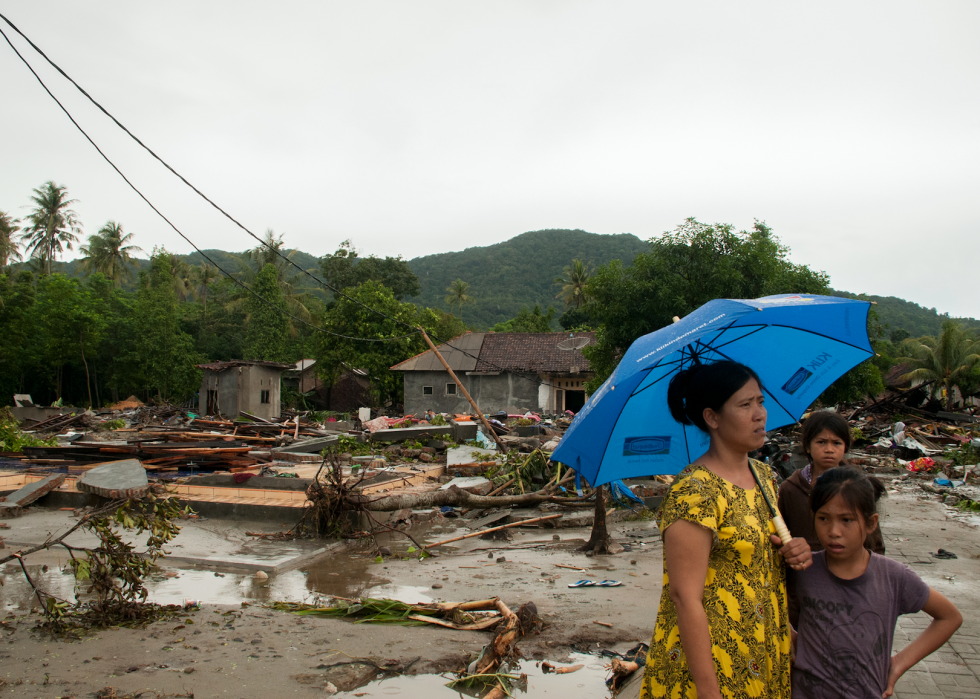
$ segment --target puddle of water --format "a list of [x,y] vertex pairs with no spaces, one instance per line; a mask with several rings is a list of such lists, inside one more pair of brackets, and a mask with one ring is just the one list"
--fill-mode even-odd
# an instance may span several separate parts
[[[590,655],[571,653],[572,664],[583,664],[583,668],[573,673],[563,674],[546,674],[541,670],[540,663],[524,660],[518,668],[512,668],[508,674],[518,675],[527,673],[527,692],[522,692],[515,679],[510,693],[516,698],[523,697],[534,699],[542,697],[556,697],[563,698],[573,696],[577,699],[606,699],[612,695],[605,685],[606,672],[601,659]],[[462,699],[468,699],[468,694],[446,686],[454,677],[450,675],[423,675],[411,676],[403,675],[371,682],[357,689],[338,693],[338,697],[349,697],[358,694],[392,696],[401,695],[409,699],[429,698],[434,695],[449,697],[451,693]],[[560,668],[566,664],[556,663]]]

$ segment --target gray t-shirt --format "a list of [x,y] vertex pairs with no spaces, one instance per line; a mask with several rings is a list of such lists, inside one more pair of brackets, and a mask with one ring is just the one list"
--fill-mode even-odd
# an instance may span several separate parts
[[804,572],[790,572],[789,581],[800,603],[796,661],[792,670],[792,699],[879,699],[887,686],[895,626],[899,615],[919,612],[927,601],[931,590],[909,567],[873,552],[866,572],[854,580],[845,580],[834,576],[827,567],[825,552],[814,552],[812,566]]

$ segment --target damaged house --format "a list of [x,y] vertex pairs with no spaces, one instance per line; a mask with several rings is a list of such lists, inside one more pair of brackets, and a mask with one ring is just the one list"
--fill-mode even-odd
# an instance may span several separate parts
[[[594,333],[489,333],[469,332],[437,347],[439,351],[482,410],[491,413],[503,410],[512,413],[536,412],[550,414],[580,410],[587,398],[584,384],[594,376],[580,350],[594,342]],[[428,409],[445,413],[470,413],[472,408],[430,349],[390,368],[403,373],[405,414],[420,414]]]
[[203,373],[198,410],[203,415],[220,416],[233,418],[244,412],[269,420],[280,418],[280,393],[281,375],[284,370],[294,368],[292,364],[263,361],[232,360],[196,365]]

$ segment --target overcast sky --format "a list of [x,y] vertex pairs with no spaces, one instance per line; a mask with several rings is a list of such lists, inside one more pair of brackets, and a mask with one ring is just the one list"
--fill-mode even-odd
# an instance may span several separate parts
[[[322,256],[347,237],[366,254],[415,256],[501,242],[527,230],[564,227],[653,238],[689,217],[750,228],[754,218],[764,219],[792,250],[792,259],[828,272],[835,288],[901,297],[956,315],[980,316],[980,40],[980,2],[916,2],[472,2],[100,2],[0,0],[0,9],[104,106],[189,179],[258,234],[270,227],[286,235],[286,244]],[[0,144],[0,208],[22,217],[32,189],[50,179],[67,186],[88,234],[110,219],[121,221],[147,252],[156,244],[181,253],[191,249],[135,196],[72,126],[5,43],[0,43]],[[5,26],[0,25],[82,125],[138,186],[202,248],[245,250],[254,242],[181,185],[115,128]]]

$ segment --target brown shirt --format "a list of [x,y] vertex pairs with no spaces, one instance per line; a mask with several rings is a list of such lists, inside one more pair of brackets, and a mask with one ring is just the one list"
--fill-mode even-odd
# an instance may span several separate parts
[[[778,508],[792,536],[804,538],[814,552],[824,550],[815,531],[814,520],[810,507],[811,484],[802,478],[802,471],[796,471],[780,485],[778,492]],[[864,547],[883,556],[886,552],[880,526],[867,536]],[[796,628],[799,616],[798,599],[790,592],[789,599],[789,614],[791,623]]]

